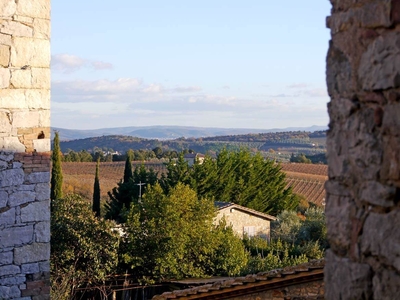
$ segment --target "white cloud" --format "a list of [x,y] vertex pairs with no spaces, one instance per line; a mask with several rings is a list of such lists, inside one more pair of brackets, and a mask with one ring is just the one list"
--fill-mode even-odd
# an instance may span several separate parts
[[309,85],[305,83],[293,83],[295,84],[288,85],[287,88],[296,89],[302,89],[308,87]]
[[82,58],[74,55],[68,54],[56,54],[52,55],[51,62],[51,66],[52,70],[56,71],[56,72],[69,73],[75,72],[83,68],[87,68],[96,70],[113,69],[113,64],[101,61],[95,61]]

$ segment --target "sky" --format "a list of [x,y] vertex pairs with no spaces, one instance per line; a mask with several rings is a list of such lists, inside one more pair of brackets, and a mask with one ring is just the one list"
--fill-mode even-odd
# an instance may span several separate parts
[[141,0],[97,1],[91,0],[52,0],[52,101],[52,126],[73,129],[93,129],[115,127],[165,125],[234,128],[252,128],[263,129],[328,125],[327,103],[329,99],[326,89],[325,76],[325,60],[330,36],[324,22],[332,7],[328,0],[287,1],[254,0]]

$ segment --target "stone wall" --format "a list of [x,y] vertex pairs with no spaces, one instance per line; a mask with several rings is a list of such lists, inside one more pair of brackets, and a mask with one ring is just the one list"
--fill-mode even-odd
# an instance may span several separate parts
[[328,149],[329,179],[326,185],[327,196],[326,205],[326,213],[328,226],[328,237],[331,247],[326,256],[325,278],[327,299],[397,299],[400,293],[400,184],[400,0],[330,0],[333,6],[331,15],[327,20],[327,25],[330,29],[332,38],[327,57],[327,85],[331,101],[328,105],[330,120],[327,145]]
[[50,0],[0,0],[0,7],[0,299],[49,299],[50,217],[49,184],[50,174]]

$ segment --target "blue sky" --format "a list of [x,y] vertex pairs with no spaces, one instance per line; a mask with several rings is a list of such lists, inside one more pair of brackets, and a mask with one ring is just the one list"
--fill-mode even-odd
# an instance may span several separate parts
[[325,82],[325,58],[328,47],[329,31],[325,27],[325,19],[331,9],[329,1],[314,0],[302,1],[294,0],[280,1],[258,0],[205,0],[199,1],[177,0],[137,0],[101,1],[53,0],[52,5],[52,126],[77,129],[92,129],[108,127],[168,125],[211,127],[257,128],[262,129],[317,125],[328,125],[327,105],[328,100]]

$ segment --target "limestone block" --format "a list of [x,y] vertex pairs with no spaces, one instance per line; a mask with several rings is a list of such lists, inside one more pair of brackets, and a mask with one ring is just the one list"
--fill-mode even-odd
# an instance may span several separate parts
[[14,153],[8,152],[0,151],[0,160],[8,162],[12,161],[14,158]]
[[33,142],[34,148],[36,152],[46,152],[50,151],[51,148],[50,143],[51,145],[50,139],[34,139]]
[[50,89],[50,69],[48,68],[32,68],[32,87],[36,89]]
[[14,263],[18,265],[20,265],[26,263],[36,262],[43,261],[48,261],[50,257],[50,243],[31,243],[33,244],[26,245],[22,247],[15,248],[14,253]]
[[10,117],[11,117],[10,111],[5,110],[1,111],[0,109],[0,132],[10,132],[11,130],[11,121]]
[[13,252],[11,251],[7,252],[1,252],[0,255],[0,265],[7,265],[12,264],[13,258]]
[[[11,37],[10,35],[0,33],[0,45],[4,46],[8,46],[9,52],[10,51],[10,47],[9,46],[11,46],[12,42]],[[8,58],[7,60],[9,61],[9,57],[10,53],[8,55],[5,53],[1,53],[8,56],[5,56]]]
[[51,31],[50,20],[35,18],[33,23],[34,29],[33,35],[35,38],[46,39],[50,39]]
[[26,24],[33,24],[34,18],[25,16],[14,15],[12,19],[15,21]]
[[355,263],[346,258],[337,257],[332,250],[326,250],[326,264],[324,270],[325,275],[323,280],[326,282],[325,299],[372,299],[372,274],[370,266],[366,264]]
[[34,191],[35,189],[35,185],[32,184],[28,185],[23,184],[23,185],[18,186],[18,191]]
[[3,276],[11,275],[15,275],[20,273],[20,267],[15,265],[6,265],[4,266],[0,266],[0,277]]
[[388,269],[384,269],[380,272],[375,273],[373,279],[373,283],[374,299],[385,299],[389,300],[393,299],[393,295],[400,295],[400,276],[395,272]]
[[3,170],[8,168],[8,163],[4,161],[0,161],[0,170]]
[[[9,66],[10,58],[10,47],[6,45],[2,45],[0,44],[0,66],[4,67],[8,67]],[[0,43],[1,43],[1,38],[0,39]],[[0,36],[1,37],[1,34]]]
[[25,88],[32,88],[32,71],[29,69],[23,70],[21,69],[11,70],[11,79],[10,81],[14,88],[20,89],[20,88],[24,89]]
[[400,33],[390,32],[388,34],[380,36],[369,46],[367,50],[362,56],[358,72],[358,77],[363,89],[366,91],[377,90],[400,87]]
[[29,204],[28,206],[21,208],[21,222],[30,222],[49,221],[50,219],[50,201],[42,201],[38,202],[34,202]]
[[10,84],[10,70],[6,68],[0,68],[0,89],[2,89],[9,88]]
[[50,222],[46,221],[48,222],[40,222],[36,224],[34,229],[35,235],[35,241],[41,243],[51,242],[50,241]]
[[20,162],[13,162],[12,165],[14,169],[22,168],[22,163]]
[[13,113],[13,126],[19,128],[29,128],[38,126],[39,122],[39,115],[38,111],[17,111]]
[[31,109],[50,109],[50,90],[37,90],[29,89],[31,90],[26,90],[26,106],[30,108]]
[[48,183],[38,183],[40,184],[36,184],[35,188],[36,198],[37,201],[42,201],[50,199],[50,184]]
[[39,264],[37,263],[30,263],[26,264],[22,264],[21,267],[21,273],[24,274],[31,274],[38,273],[39,271]]
[[0,299],[10,299],[10,292],[11,288],[7,286],[1,286],[0,284]]
[[[18,137],[3,137],[1,138],[0,139],[0,150],[12,151],[15,152],[25,152],[25,146],[19,141]],[[0,180],[1,182],[1,174],[0,176]],[[0,188],[2,184],[0,182],[0,186]]]
[[393,224],[397,224],[400,219],[400,210],[394,210],[386,214],[370,213],[365,222],[361,239],[361,249],[362,253],[368,254],[371,256],[380,257],[382,261],[390,262],[397,271],[400,271],[400,227]]
[[11,65],[14,67],[22,67],[26,66],[48,68],[50,63],[50,44],[49,40],[36,39],[23,37],[12,37],[11,58]]
[[35,172],[26,176],[26,179],[27,183],[47,183],[47,185],[50,181],[50,172]]
[[0,106],[1,108],[14,109],[25,109],[26,107],[26,101],[25,90],[21,89],[11,89],[4,90],[6,89],[0,89]]
[[[11,225],[16,223],[16,212],[15,208],[11,208],[5,211],[0,214],[0,224],[5,225]],[[1,240],[0,243],[1,245]],[[1,237],[1,233],[0,235]]]
[[359,9],[361,9],[361,13],[358,17],[361,23],[362,27],[370,28],[383,27],[388,27],[391,25],[390,10],[391,6],[390,4],[390,0],[385,0],[378,3],[370,3],[366,4]]
[[17,227],[11,227],[3,229],[0,233],[0,247],[2,248],[4,247],[17,246],[30,243],[33,241],[33,228],[32,224],[27,226]]
[[31,17],[47,19],[50,19],[50,0],[37,0],[33,1],[29,0],[19,0],[18,2],[17,11],[17,15],[27,16]]
[[50,272],[50,262],[48,261],[44,261],[46,262],[39,262],[40,273],[41,272]]
[[397,188],[393,186],[387,186],[375,181],[364,181],[361,185],[359,189],[359,198],[363,201],[367,202],[374,205],[385,207],[390,207],[395,205],[396,198],[397,194]]
[[19,206],[19,205],[35,201],[35,192],[33,191],[16,191],[12,193],[9,196],[8,206],[12,207]]
[[39,111],[39,127],[45,127],[49,128],[50,126],[50,119],[51,121],[50,115],[51,117],[50,110],[48,109],[43,109]]
[[[8,201],[8,193],[5,191],[1,191],[0,189],[0,208],[2,208],[6,206]],[[0,224],[2,224],[1,222]]]
[[8,21],[1,24],[0,28],[0,32],[6,34],[7,34],[18,37],[33,37],[33,28],[19,22],[12,21]]
[[0,188],[5,187],[16,186],[21,185],[24,181],[25,176],[23,170],[21,169],[10,169],[8,170],[4,170],[0,172]]
[[343,52],[339,49],[331,45],[328,52],[327,59],[327,65],[326,76],[328,91],[328,93],[331,97],[335,95],[340,95],[344,96],[351,91],[351,83],[352,69],[349,60]]
[[17,7],[15,0],[2,0],[0,3],[0,8],[1,16],[4,17],[10,17],[15,14]]
[[10,286],[13,285],[17,285],[24,284],[26,281],[26,276],[24,275],[15,275],[15,276],[3,278],[4,279],[0,279],[0,285],[6,285]]

